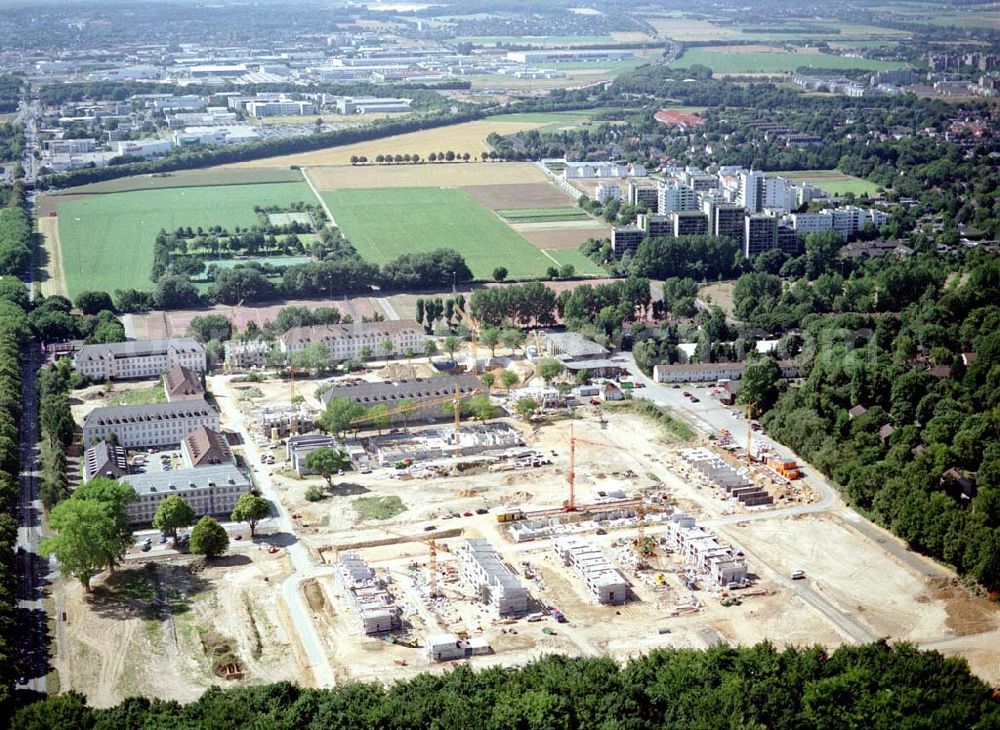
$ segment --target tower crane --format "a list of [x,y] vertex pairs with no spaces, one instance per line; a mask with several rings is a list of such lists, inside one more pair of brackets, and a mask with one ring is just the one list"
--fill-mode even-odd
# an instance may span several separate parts
[[428,575],[429,597],[434,598],[442,595],[438,590],[438,564],[437,560],[438,544],[434,538],[417,535],[410,535],[398,532],[383,526],[381,529],[386,532],[409,541],[424,542],[428,548]]
[[470,341],[472,352],[472,372],[477,375],[479,371],[478,350],[478,346],[481,329],[481,322],[463,309],[456,306],[454,309],[455,316],[460,320],[464,320],[468,325],[470,329]]
[[564,511],[570,512],[576,510],[575,489],[575,460],[576,444],[580,443],[603,448],[616,448],[612,445],[607,443],[598,443],[575,437],[573,424],[571,422],[570,427],[570,458],[569,469],[567,475],[567,479],[569,487],[569,497],[563,507]]
[[[235,338],[237,330],[236,321],[237,315],[245,300],[244,298],[241,298],[232,309],[229,317],[230,329],[230,338]],[[232,372],[233,368],[232,364],[228,359],[224,364],[224,371],[228,373]]]

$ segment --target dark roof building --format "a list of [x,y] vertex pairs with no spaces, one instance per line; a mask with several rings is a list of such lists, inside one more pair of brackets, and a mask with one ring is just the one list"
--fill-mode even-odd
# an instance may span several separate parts
[[203,398],[204,392],[199,375],[191,369],[178,363],[172,366],[164,375],[163,381],[166,397],[169,402],[188,399]]
[[120,446],[111,444],[106,441],[101,441],[86,450],[84,460],[84,482],[89,481],[97,477],[106,477],[115,479],[129,474],[126,450]]
[[199,426],[184,436],[181,445],[182,456],[187,467],[194,468],[212,464],[223,464],[234,463],[233,455],[225,436],[219,432],[203,426]]

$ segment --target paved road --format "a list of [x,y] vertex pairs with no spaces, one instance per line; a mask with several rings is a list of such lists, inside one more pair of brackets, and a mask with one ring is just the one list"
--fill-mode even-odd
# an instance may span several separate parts
[[[48,658],[47,622],[42,598],[50,563],[39,555],[42,507],[39,497],[39,479],[37,446],[39,441],[38,408],[35,386],[36,373],[41,361],[41,355],[33,344],[30,350],[22,354],[22,412],[19,441],[21,471],[19,475],[18,535],[17,540],[19,587],[18,615],[20,647],[18,688],[45,693],[47,688]],[[30,298],[34,296],[34,280],[37,261],[37,247],[33,247],[31,264],[23,279],[28,289]],[[29,215],[33,212],[34,193],[27,195]]]
[[[290,557],[292,572],[282,584],[282,594],[291,616],[294,631],[298,636],[298,642],[305,654],[309,670],[317,687],[331,687],[335,685],[334,673],[314,623],[311,611],[303,595],[302,583],[308,579],[333,574],[333,568],[317,564],[305,546],[299,540],[295,539],[286,548]],[[229,426],[240,431],[246,440],[245,451],[249,464],[260,464],[261,451],[249,434],[244,417],[237,406],[227,380],[215,379],[212,389],[220,409],[225,416]],[[274,521],[278,531],[295,537],[294,527],[290,515],[280,500],[270,477],[265,471],[260,470],[255,473],[257,485],[262,495],[272,503],[278,514]]]

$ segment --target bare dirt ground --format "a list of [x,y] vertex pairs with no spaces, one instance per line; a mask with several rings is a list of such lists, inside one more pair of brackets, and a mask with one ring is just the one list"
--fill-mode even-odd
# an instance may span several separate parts
[[67,615],[58,625],[59,651],[55,661],[63,690],[73,689],[87,694],[90,704],[104,708],[136,694],[168,700],[191,702],[210,686],[232,686],[213,672],[213,657],[207,654],[201,637],[210,631],[228,640],[233,660],[241,664],[246,682],[262,683],[296,678],[298,670],[291,651],[289,637],[278,615],[276,586],[287,570],[282,554],[270,555],[250,546],[199,570],[200,561],[187,557],[156,563],[154,568],[144,568],[142,561],[132,562],[114,576],[94,580],[94,593],[89,597],[77,581],[63,581],[56,586],[57,603]]
[[[469,659],[473,666],[520,663],[543,652],[624,656],[659,646],[704,647],[720,641],[744,645],[767,639],[780,645],[818,643],[832,648],[846,639],[824,615],[784,588],[783,572],[804,565],[813,590],[839,610],[852,615],[875,635],[923,643],[997,628],[997,608],[951,585],[936,585],[890,557],[877,544],[835,519],[824,517],[776,518],[715,528],[721,538],[745,548],[757,582],[738,607],[722,607],[714,590],[688,591],[676,575],[683,565],[667,554],[653,558],[651,571],[635,573],[620,542],[634,535],[634,527],[597,536],[592,530],[584,536],[619,564],[632,585],[634,599],[620,608],[594,604],[578,576],[557,561],[548,540],[513,544],[491,514],[462,517],[463,513],[515,505],[538,509],[559,505],[565,497],[568,448],[568,421],[543,426],[537,433],[518,422],[529,446],[552,456],[553,465],[516,473],[469,472],[456,476],[404,481],[389,479],[385,470],[366,475],[351,473],[335,480],[330,496],[318,503],[304,500],[305,488],[322,480],[295,478],[275,464],[281,498],[306,524],[301,537],[316,548],[355,549],[381,574],[387,576],[408,620],[410,634],[419,644],[430,634],[446,630],[486,637],[495,654]],[[673,456],[674,442],[650,423],[613,412],[606,430],[586,415],[576,422],[577,448],[577,500],[595,500],[598,491],[621,490],[631,496],[650,489],[667,490],[677,507],[707,522],[727,516],[731,506],[678,474]],[[571,619],[569,624],[502,622],[474,602],[469,588],[454,577],[454,550],[468,537],[486,537],[519,572],[527,561],[538,578],[524,580],[538,605],[556,605]],[[379,679],[391,662],[394,678],[442,668],[429,662],[421,649],[410,649],[360,635],[352,610],[331,578],[319,578],[329,613],[322,625],[339,677],[357,679]],[[429,525],[449,536],[438,540],[440,574],[446,599],[430,603],[426,598],[427,549],[423,529]],[[398,496],[406,511],[386,520],[360,520],[352,502],[359,496]],[[669,617],[671,608],[696,600],[702,608],[688,616]],[[393,540],[401,535],[414,536],[382,547],[357,547],[373,540]],[[656,537],[663,530],[651,516],[646,534]],[[667,577],[664,587],[653,584],[657,572]]]
[[539,123],[523,122],[498,122],[479,120],[439,128],[424,130],[368,141],[328,148],[315,151],[238,163],[228,167],[286,167],[290,165],[310,166],[325,165],[349,165],[351,156],[365,156],[372,160],[380,153],[405,154],[418,154],[425,159],[433,152],[444,152],[451,150],[459,154],[467,152],[477,158],[482,151],[490,151],[485,141],[490,132],[506,135],[543,126]]
[[[351,299],[317,300],[289,300],[264,306],[244,306],[235,311],[235,325],[238,330],[243,331],[251,320],[261,327],[265,322],[273,320],[281,309],[291,306],[303,306],[309,309],[320,307],[336,307],[344,315],[350,314],[358,323],[366,316],[370,317],[375,312],[387,316],[373,297],[356,297]],[[178,310],[166,312],[153,312],[141,315],[129,315],[136,337],[144,339],[166,338],[186,335],[191,322],[196,317],[215,314],[220,314],[228,318],[233,317],[235,308],[225,305],[216,305],[211,307],[197,310]]]
[[[309,176],[319,190],[401,187],[480,187],[491,189],[495,186],[536,186],[550,188],[546,176],[532,164],[519,162],[470,162],[387,165],[331,165],[313,166],[309,168]],[[568,200],[564,195],[560,202]]]
[[597,239],[610,237],[610,229],[604,226],[581,228],[574,228],[563,230],[524,230],[513,226],[519,233],[536,246],[543,249],[576,249],[587,240],[592,238]]
[[[473,463],[475,457],[440,461],[442,476],[403,479],[392,467],[333,476],[330,488],[320,476],[300,478],[287,468],[283,447],[274,443],[272,477],[279,500],[297,519],[294,537],[320,562],[332,566],[344,550],[358,552],[384,579],[403,613],[405,630],[394,635],[415,648],[362,634],[351,604],[328,570],[317,570],[302,587],[337,680],[395,681],[425,671],[442,672],[454,665],[430,662],[425,649],[428,636],[444,631],[486,639],[494,653],[467,659],[473,667],[519,664],[544,654],[628,656],[660,646],[703,648],[721,642],[743,646],[767,639],[778,645],[813,644],[834,647],[850,640],[837,616],[850,618],[873,637],[910,641],[966,657],[986,681],[1000,682],[1000,609],[984,599],[973,598],[949,579],[929,579],[850,525],[850,514],[836,498],[828,509],[809,493],[775,508],[752,510],[730,504],[684,469],[677,451],[685,445],[656,424],[622,410],[604,409],[605,428],[591,405],[577,407],[576,418],[530,423],[509,419],[529,447],[551,458],[551,465],[500,472]],[[149,605],[149,589],[134,588],[115,600],[102,595],[100,606],[84,606],[82,591],[71,583],[59,589],[68,609],[58,664],[66,686],[87,692],[102,707],[134,692],[188,700],[208,686],[228,683],[214,675],[204,647],[206,631],[228,643],[252,682],[291,678],[309,682],[296,657],[297,633],[280,597],[279,583],[288,570],[288,561],[241,541],[230,560],[192,576],[182,566],[157,568],[157,579],[175,607],[155,615],[134,614]],[[576,436],[576,500],[581,504],[596,501],[601,493],[659,497],[647,514],[646,535],[658,541],[670,510],[683,510],[746,553],[754,585],[738,594],[742,605],[723,607],[721,590],[702,583],[694,592],[684,584],[682,559],[658,546],[647,569],[637,570],[631,544],[636,535],[635,522],[567,525],[616,564],[630,585],[630,601],[619,607],[597,605],[576,573],[558,561],[549,538],[517,544],[495,517],[499,508],[557,509],[567,497],[570,424]],[[484,537],[521,577],[537,610],[558,606],[569,622],[498,619],[458,577],[456,552],[465,538]],[[253,385],[260,393],[239,403],[248,415],[262,405],[286,404],[291,394],[289,383],[273,378]],[[358,508],[360,497],[398,498],[403,510],[382,519]],[[427,366],[422,357],[412,364],[375,365],[364,377],[407,377]],[[429,536],[436,539],[440,598],[428,597]],[[319,407],[316,390],[328,380],[310,379],[295,384],[308,406]],[[828,512],[795,516],[780,510],[811,505]],[[323,488],[324,499],[308,502],[305,491],[313,485]],[[790,582],[788,572],[801,567],[807,580]],[[532,370],[519,361],[511,364],[529,378]]]
[[[550,183],[515,183],[503,185],[469,185],[462,188],[464,192],[474,199],[493,210],[553,207],[571,207],[574,203],[567,195]],[[532,169],[537,172],[537,168],[532,165]]]

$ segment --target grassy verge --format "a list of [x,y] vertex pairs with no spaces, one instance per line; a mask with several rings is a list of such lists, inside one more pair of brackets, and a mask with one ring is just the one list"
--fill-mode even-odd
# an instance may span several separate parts
[[406,508],[398,496],[386,496],[382,497],[360,497],[351,502],[360,520],[381,520],[388,519],[404,512]]

